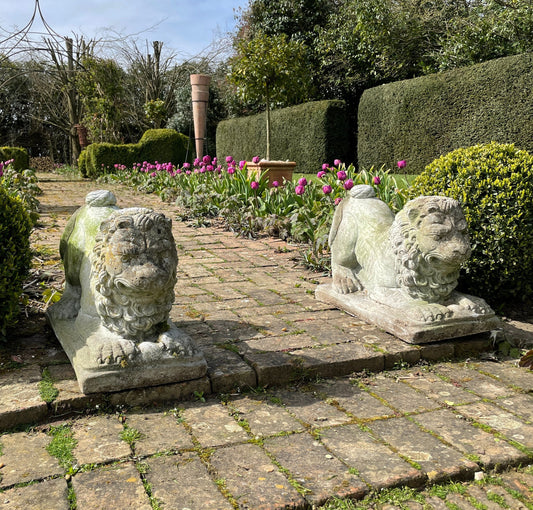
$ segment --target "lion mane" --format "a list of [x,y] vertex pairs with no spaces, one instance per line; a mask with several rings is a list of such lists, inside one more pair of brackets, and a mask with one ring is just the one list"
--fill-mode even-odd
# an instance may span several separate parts
[[95,243],[91,256],[91,285],[95,298],[96,309],[104,327],[126,338],[141,341],[157,335],[163,331],[174,300],[174,288],[176,281],[177,253],[171,230],[171,222],[164,215],[145,208],[131,208],[119,210],[103,221],[95,239]]
[[[415,199],[408,202],[404,208],[398,212],[389,232],[389,241],[395,257],[395,267],[398,286],[402,288],[414,299],[421,299],[428,302],[438,302],[450,295],[457,285],[458,281],[461,263],[469,257],[470,251],[466,229],[466,224],[463,213],[457,201],[448,197],[430,197],[430,200]],[[436,258],[431,254],[423,252],[420,247],[419,236],[429,234],[421,231],[420,226],[426,219],[430,224],[436,221],[431,218],[439,214],[450,219],[454,230],[463,223],[462,234],[462,239],[464,246],[452,260],[445,256],[441,259],[442,263],[436,263]],[[447,241],[442,241],[442,245]]]

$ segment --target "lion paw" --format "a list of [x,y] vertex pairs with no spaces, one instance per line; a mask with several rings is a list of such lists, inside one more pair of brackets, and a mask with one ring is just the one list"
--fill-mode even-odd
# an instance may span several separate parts
[[446,319],[452,315],[452,311],[445,306],[439,304],[433,303],[429,303],[427,304],[419,305],[412,307],[411,313],[414,317],[414,319],[420,322],[430,323],[435,322]]
[[107,365],[124,364],[133,359],[136,351],[136,346],[134,342],[130,340],[120,339],[109,339],[98,342],[91,346],[91,351],[95,360],[96,360],[99,365]]
[[486,315],[493,312],[488,304],[483,300],[478,298],[463,296],[458,300],[457,304],[463,308],[470,311],[475,314]]
[[341,266],[333,268],[332,276],[333,278],[333,288],[337,293],[342,294],[347,294],[357,292],[363,290],[364,287],[357,277],[352,269]]

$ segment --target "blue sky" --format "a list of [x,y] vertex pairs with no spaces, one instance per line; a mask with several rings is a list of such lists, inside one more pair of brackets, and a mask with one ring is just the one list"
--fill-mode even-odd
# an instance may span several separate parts
[[[248,0],[57,0],[39,0],[39,4],[45,20],[56,32],[63,36],[68,36],[74,33],[91,38],[109,38],[108,28],[122,35],[134,35],[139,42],[158,40],[164,42],[164,48],[176,51],[184,60],[199,54],[212,43],[234,29],[235,25],[235,13],[248,5]],[[0,28],[11,31],[14,27],[23,28],[31,18],[35,4],[34,0],[0,0]],[[38,17],[33,26],[35,31],[41,31],[43,26]]]

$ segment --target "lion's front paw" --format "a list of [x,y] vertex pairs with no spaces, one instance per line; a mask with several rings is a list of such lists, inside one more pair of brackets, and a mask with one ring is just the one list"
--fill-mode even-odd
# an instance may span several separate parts
[[347,294],[357,292],[363,290],[364,287],[357,277],[352,269],[341,266],[333,267],[332,275],[333,283],[333,289],[340,294]]
[[132,360],[136,352],[136,346],[133,341],[124,339],[107,339],[94,343],[91,347],[91,353],[99,365],[117,365],[126,363]]
[[414,305],[411,309],[411,314],[417,321],[421,322],[430,323],[435,322],[446,319],[452,315],[452,311],[445,306],[435,303],[428,303],[426,304]]
[[483,299],[470,296],[462,296],[456,303],[462,308],[468,310],[475,314],[486,315],[494,312],[490,307]]

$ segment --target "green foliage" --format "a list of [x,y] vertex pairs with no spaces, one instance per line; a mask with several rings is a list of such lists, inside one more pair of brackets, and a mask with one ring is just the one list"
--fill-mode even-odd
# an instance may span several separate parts
[[266,107],[266,159],[270,159],[270,112],[271,106],[276,104],[289,105],[304,101],[308,96],[308,91],[310,80],[309,68],[306,63],[306,49],[303,43],[292,40],[288,40],[285,34],[270,36],[260,33],[249,41],[241,40],[237,46],[237,55],[232,59],[229,80],[237,86],[238,93],[246,100],[262,100]]
[[12,166],[16,170],[24,170],[29,168],[29,158],[27,150],[23,148],[19,147],[0,147],[0,161],[6,161],[13,160]]
[[159,99],[147,101],[144,105],[144,110],[147,120],[157,129],[159,129],[163,120],[166,118],[167,114],[165,102]]
[[521,149],[533,151],[533,125],[531,118],[533,107],[533,97],[530,92],[530,85],[533,79],[533,52],[497,60],[448,72],[380,86],[364,92],[359,105],[358,136],[358,161],[360,166],[367,167],[372,164],[393,167],[398,160],[407,160],[405,172],[420,173],[424,167],[436,158],[458,148],[496,141],[503,143],[514,143]]
[[425,171],[414,181],[410,193],[412,197],[420,195],[442,195],[452,197],[461,203],[469,227],[473,254],[465,266],[460,281],[461,288],[475,295],[481,296],[494,305],[500,305],[510,300],[526,300],[533,297],[533,201],[533,156],[510,145],[493,143],[459,149],[439,158],[426,167]]
[[76,462],[72,453],[78,442],[74,438],[72,429],[70,425],[64,424],[65,425],[52,426],[47,434],[53,438],[46,448],[49,454],[57,458],[61,466],[69,471]]
[[29,239],[32,227],[32,221],[22,201],[18,196],[11,194],[0,183],[0,237],[1,241],[0,246],[0,294],[2,298],[0,302],[0,339],[5,338],[7,327],[15,323],[18,315],[18,306],[19,298],[22,292],[22,284],[29,271],[32,258]]
[[[22,202],[28,212],[33,223],[38,219],[38,210],[39,202],[36,196],[42,193],[38,186],[38,182],[34,172],[28,169],[20,172],[14,169],[13,164],[9,164],[8,166],[4,167],[0,173],[0,186],[4,188],[9,195],[18,197]],[[2,166],[0,163],[0,170]]]
[[52,403],[56,399],[59,394],[59,392],[54,386],[52,378],[50,373],[48,369],[44,369],[42,374],[42,378],[39,384],[39,393],[43,401],[47,403]]
[[[288,160],[296,162],[298,171],[303,172],[314,173],[326,162],[339,158],[345,161],[351,161],[354,155],[350,149],[354,147],[355,142],[350,136],[348,114],[345,103],[341,101],[317,101],[282,109],[272,112],[272,129],[276,134],[271,143],[271,155],[273,160]],[[222,162],[227,155],[233,155],[237,160],[250,160],[255,156],[265,156],[266,136],[264,114],[225,120],[219,123],[216,134],[217,156]]]
[[102,143],[92,144],[79,155],[78,166],[82,175],[86,177],[95,178],[107,172],[113,172],[116,164],[131,167],[136,163],[161,161],[180,164],[188,159],[188,137],[171,129],[153,129],[145,132],[138,144],[116,144]]

